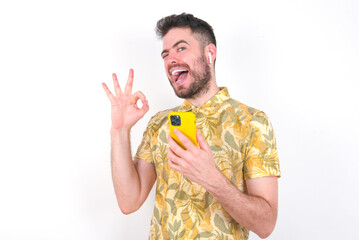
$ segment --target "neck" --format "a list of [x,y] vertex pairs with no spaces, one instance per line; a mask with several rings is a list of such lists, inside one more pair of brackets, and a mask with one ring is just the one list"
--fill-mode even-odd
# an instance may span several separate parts
[[194,98],[187,98],[186,100],[196,107],[203,105],[205,103],[220,91],[218,90],[220,90],[216,83],[216,79],[212,79],[209,86],[208,91]]

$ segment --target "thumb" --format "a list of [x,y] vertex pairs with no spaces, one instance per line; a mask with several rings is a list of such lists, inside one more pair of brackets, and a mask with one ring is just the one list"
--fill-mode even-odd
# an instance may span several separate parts
[[148,101],[146,100],[142,101],[142,103],[143,105],[140,110],[142,112],[143,116],[149,109]]
[[206,151],[211,153],[211,149],[210,148],[205,140],[205,139],[201,133],[200,130],[197,130],[197,140],[200,147],[202,149]]

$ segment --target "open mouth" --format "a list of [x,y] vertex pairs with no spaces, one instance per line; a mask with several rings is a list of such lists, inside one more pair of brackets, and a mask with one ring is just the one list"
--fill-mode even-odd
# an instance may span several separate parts
[[174,81],[175,85],[179,85],[183,83],[186,79],[188,74],[188,70],[184,68],[172,68],[170,71]]

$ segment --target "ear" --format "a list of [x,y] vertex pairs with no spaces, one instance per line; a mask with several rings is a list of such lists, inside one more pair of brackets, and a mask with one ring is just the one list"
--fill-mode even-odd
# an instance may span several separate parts
[[213,44],[209,44],[205,49],[205,56],[207,56],[207,60],[209,64],[215,63],[214,62],[216,58],[217,50],[215,45]]

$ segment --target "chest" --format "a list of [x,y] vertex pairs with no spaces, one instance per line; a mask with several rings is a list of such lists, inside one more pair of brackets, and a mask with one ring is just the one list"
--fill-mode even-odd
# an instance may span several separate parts
[[[196,127],[200,130],[211,150],[217,167],[231,182],[241,189],[244,189],[243,170],[245,151],[247,144],[246,138],[247,134],[245,129],[236,121],[229,121],[232,119],[217,117],[204,117],[198,116],[196,122]],[[157,183],[161,191],[168,190],[175,190],[176,194],[181,194],[181,191],[188,193],[200,195],[205,193],[205,190],[199,185],[190,181],[180,173],[170,168],[168,162],[168,157],[167,152],[168,146],[167,137],[170,135],[169,124],[165,122],[154,135],[151,140],[152,157],[155,164],[157,175]]]

